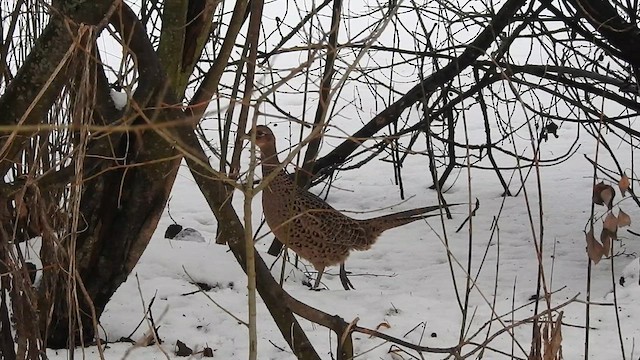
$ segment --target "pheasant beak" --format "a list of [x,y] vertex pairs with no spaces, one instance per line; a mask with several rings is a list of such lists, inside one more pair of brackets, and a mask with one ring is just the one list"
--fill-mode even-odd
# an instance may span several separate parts
[[244,141],[249,141],[251,140],[251,136],[250,132],[248,133],[247,133],[240,135],[240,139]]
[[[251,131],[248,132],[244,134],[240,135],[240,138],[242,142],[242,146],[244,147],[246,143],[250,143],[251,141]],[[251,144],[246,144],[249,145]]]

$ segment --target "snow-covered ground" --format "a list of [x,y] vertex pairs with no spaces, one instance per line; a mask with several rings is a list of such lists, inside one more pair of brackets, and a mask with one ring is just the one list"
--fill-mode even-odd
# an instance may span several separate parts
[[[470,344],[463,348],[463,355],[496,334],[482,355],[486,359],[526,358],[531,346],[533,324],[526,322],[509,331],[502,330],[534,315],[538,262],[534,243],[540,239],[540,219],[543,225],[545,283],[553,294],[549,299],[551,307],[576,299],[552,314],[555,321],[562,311],[562,349],[565,359],[584,359],[588,261],[584,241],[591,210],[593,169],[582,154],[594,159],[596,144],[584,133],[577,153],[561,165],[540,168],[542,198],[538,194],[535,170],[526,177],[526,192],[513,197],[501,197],[502,189],[494,171],[473,169],[454,172],[447,184],[446,200],[450,203],[481,201],[476,216],[456,233],[470,210],[466,205],[453,208],[453,220],[431,218],[385,232],[370,251],[352,253],[346,264],[356,291],[343,290],[334,267],[323,276],[324,291],[311,291],[302,283],[316,272],[302,259],[298,269],[286,264],[284,289],[300,301],[350,321],[359,318],[358,325],[369,328],[379,327],[379,331],[415,344],[433,347],[450,347],[459,344],[461,328]],[[137,346],[124,342],[110,343],[104,351],[106,359],[176,359],[177,340],[197,352],[209,347],[216,359],[246,359],[248,354],[248,329],[236,319],[248,320],[246,276],[226,246],[215,245],[217,222],[184,164],[176,180],[169,206],[171,216],[184,227],[192,228],[204,236],[170,240],[164,238],[164,231],[173,221],[166,210],[150,243],[130,277],[116,292],[101,318],[102,339],[113,342],[125,336],[138,341],[150,332],[150,324],[144,320],[146,310],[153,299],[152,314],[162,345]],[[589,359],[623,359],[612,292],[616,284],[620,328],[626,359],[638,359],[640,352],[635,345],[640,339],[639,239],[622,228],[618,231],[613,260],[605,259],[592,267]],[[438,203],[432,189],[427,157],[409,156],[402,171],[407,202],[401,200],[390,163],[377,159],[359,169],[338,174],[327,200],[336,208],[360,219]],[[322,154],[359,127],[359,118],[367,121],[385,106],[377,97],[362,95],[354,106],[339,109],[332,119],[339,129],[332,128]],[[260,300],[258,304],[258,358],[279,360],[295,358]],[[354,346],[358,359],[419,359],[419,354],[365,334],[354,334]],[[323,359],[334,359],[336,337],[327,329],[300,318],[301,325]],[[576,133],[576,125],[564,124],[559,131],[560,139],[551,138],[541,146],[543,159],[565,153]],[[299,78],[286,83],[294,91],[278,100],[293,114],[312,116],[314,104],[302,109],[303,87]],[[266,254],[273,236],[265,235],[255,246],[278,279],[283,261]],[[465,325],[458,299],[464,300],[469,252],[471,260],[470,276],[473,281]],[[297,142],[297,135],[287,138],[289,125],[281,123],[275,130],[281,152]],[[279,56],[277,66],[286,74],[306,60],[305,56]],[[631,228],[640,233],[635,221],[640,218],[640,210],[629,198],[618,205],[633,218]],[[469,120],[470,137],[480,141],[485,137],[480,117]],[[502,171],[514,194],[521,188],[519,171]],[[621,145],[617,148],[623,168],[632,168],[628,149]],[[415,68],[411,68],[409,81],[394,86],[400,94],[416,82]],[[75,350],[75,357],[98,358],[96,347]],[[260,194],[253,201],[254,229],[261,220]],[[520,139],[514,153],[531,152],[529,139]],[[70,356],[66,350],[47,351],[51,360],[66,359]],[[596,235],[607,208],[596,206]],[[242,218],[242,193],[235,194],[234,206]],[[212,287],[205,294],[198,292],[194,281]],[[538,301],[539,313],[548,307],[544,300]],[[513,161],[501,158],[499,164],[513,166]],[[363,94],[347,87],[342,94]],[[425,358],[444,358],[438,354],[425,354]],[[375,54],[376,60],[384,64],[384,55]],[[539,215],[540,201],[543,209],[542,220]],[[269,233],[265,225],[259,235]],[[614,202],[622,200],[618,192]],[[624,287],[618,281],[624,275]],[[510,117],[520,116],[516,110]]]
[[[472,221],[472,232],[468,224],[459,233],[454,232],[467,216],[467,206],[454,207],[452,220],[432,218],[386,232],[370,251],[353,253],[346,264],[356,291],[343,291],[337,275],[337,268],[330,268],[323,279],[326,291],[311,291],[303,283],[305,270],[314,270],[302,260],[298,270],[287,264],[285,290],[301,301],[349,321],[359,317],[359,326],[374,328],[385,322],[389,327],[380,327],[380,331],[413,343],[434,347],[448,347],[456,345],[460,336],[462,316],[454,287],[454,277],[461,299],[464,295],[467,258],[471,242],[471,275],[475,282],[470,295],[465,338],[477,344],[508,326],[533,315],[538,263],[524,193],[503,199],[495,173],[488,171],[470,170],[471,185],[467,184],[468,171],[463,169],[445,196],[450,203],[479,199],[481,205]],[[242,320],[247,320],[247,293],[245,276],[227,246],[215,245],[216,221],[187,170],[183,165],[174,187],[170,204],[171,215],[179,224],[199,231],[207,241],[168,240],[163,237],[166,227],[173,223],[166,211],[144,255],[127,281],[119,288],[101,318],[105,340],[114,341],[122,337],[141,338],[150,327],[146,321],[134,332],[153,298],[152,312],[163,345],[138,347],[125,343],[110,343],[104,352],[106,359],[151,359],[174,358],[178,339],[197,352],[209,346],[217,359],[245,359],[248,354],[248,329],[220,307]],[[562,351],[566,359],[583,358],[585,343],[585,306],[588,262],[585,250],[585,232],[591,208],[593,172],[582,154],[593,156],[596,147],[586,137],[575,157],[560,165],[541,169],[541,179],[544,233],[544,270],[547,286],[554,292],[550,300],[552,308],[573,298],[579,300],[562,307]],[[638,238],[620,228],[614,247],[616,258],[603,260],[593,268],[591,283],[591,302],[590,359],[622,359],[612,291],[615,280],[621,331],[626,359],[638,359],[640,350],[634,348],[640,337]],[[403,178],[408,201],[401,202],[390,164],[376,160],[358,170],[341,173],[327,199],[337,209],[357,212],[350,215],[362,218],[436,203],[435,192],[428,189],[428,163],[425,157],[412,156],[403,167]],[[258,359],[290,359],[294,357],[263,304],[258,300]],[[516,326],[513,335],[503,332],[489,343],[483,358],[526,358],[531,345],[532,323]],[[354,346],[359,359],[415,359],[416,352],[403,352],[390,343],[361,334],[354,334]],[[331,359],[337,341],[329,330],[301,319],[302,326],[323,358]],[[535,172],[525,181],[536,236],[539,240],[538,198]],[[552,139],[543,145],[544,155],[559,152],[567,146],[566,141]],[[272,237],[266,235],[256,246],[268,265],[277,260],[266,253]],[[635,221],[640,212],[628,198],[619,204]],[[519,174],[504,171],[505,178],[512,178],[511,191],[518,191],[520,181]],[[97,357],[96,347],[76,350],[76,356]],[[259,195],[254,202],[254,224],[262,219]],[[446,232],[453,260],[453,278],[444,242]],[[194,281],[213,286],[206,294],[198,293]],[[49,350],[50,359],[67,359],[67,352]],[[285,125],[278,130],[282,151],[286,149],[284,138]],[[234,197],[235,209],[242,210],[242,193]],[[279,278],[281,263],[279,259],[273,269],[274,277]],[[596,206],[596,214],[605,214],[605,207]],[[542,299],[538,306],[542,312],[548,306]],[[624,286],[617,285],[621,275],[626,276]],[[498,225],[492,237],[492,223],[496,220]],[[474,349],[474,344],[463,348],[463,353]],[[441,358],[445,356],[425,354],[426,358]],[[361,212],[391,207],[374,213]],[[602,223],[599,219],[596,223],[597,234]],[[560,130],[572,134],[571,127]]]

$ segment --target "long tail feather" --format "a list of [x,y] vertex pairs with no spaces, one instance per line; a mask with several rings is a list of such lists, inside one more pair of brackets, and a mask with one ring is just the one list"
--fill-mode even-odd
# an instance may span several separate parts
[[405,225],[418,220],[436,216],[440,216],[440,214],[425,214],[437,210],[455,206],[461,204],[450,204],[448,205],[438,205],[418,208],[382,216],[365,220],[368,224],[369,229],[373,230],[374,233],[374,237],[387,230],[397,227]]

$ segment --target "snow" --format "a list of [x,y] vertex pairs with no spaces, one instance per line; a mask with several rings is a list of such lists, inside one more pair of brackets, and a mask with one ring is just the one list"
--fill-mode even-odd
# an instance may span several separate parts
[[[380,327],[379,331],[415,344],[434,347],[449,347],[458,344],[462,317],[456,298],[453,279],[463,300],[467,259],[471,245],[471,276],[475,283],[470,293],[466,336],[480,332],[471,342],[480,343],[501,329],[533,315],[538,263],[524,194],[504,198],[494,172],[471,169],[471,186],[466,183],[467,170],[462,170],[457,181],[447,184],[452,187],[445,196],[450,203],[479,199],[481,205],[475,217],[459,233],[454,232],[467,216],[467,205],[454,207],[452,220],[432,218],[385,232],[370,251],[352,253],[346,264],[356,291],[343,291],[337,275],[337,268],[330,268],[322,280],[327,290],[311,291],[303,284],[307,270],[313,278],[313,268],[302,259],[298,269],[287,263],[284,289],[297,299],[326,312],[340,316],[349,322],[359,317],[358,325],[374,329],[383,322],[390,328]],[[248,356],[247,328],[228,313],[247,322],[247,292],[245,275],[226,246],[215,244],[216,222],[184,164],[173,189],[170,205],[171,214],[177,222],[202,234],[204,242],[163,239],[165,228],[173,222],[166,211],[146,251],[127,281],[118,289],[101,318],[104,339],[113,341],[126,336],[138,341],[150,330],[146,321],[134,332],[152,299],[152,312],[162,345],[138,346],[125,343],[109,344],[104,352],[107,359],[130,359],[175,358],[175,343],[180,340],[195,351],[210,347],[219,359],[242,359]],[[550,300],[552,308],[573,298],[579,299],[563,307],[562,350],[566,359],[583,358],[585,338],[585,308],[588,258],[585,249],[585,232],[591,207],[592,169],[582,155],[594,156],[595,146],[585,139],[579,153],[560,166],[541,168],[544,239],[543,262],[546,282],[553,294]],[[635,236],[620,228],[613,252],[619,255],[592,266],[590,359],[622,358],[618,337],[613,291],[615,285],[623,340],[627,358],[638,358],[634,345],[640,338],[638,273],[640,268],[636,255],[640,247]],[[351,216],[364,218],[436,203],[435,192],[428,189],[428,164],[424,156],[409,157],[403,169],[405,192],[411,198],[401,203],[389,163],[376,160],[360,169],[341,173],[327,199],[337,209],[355,211]],[[294,358],[260,299],[258,305],[259,359],[290,359]],[[359,359],[407,359],[416,353],[363,334],[354,334],[354,347]],[[531,345],[532,324],[526,323],[515,328],[513,338],[505,331],[490,342],[489,347],[525,359]],[[301,324],[322,358],[330,360],[337,340],[329,330],[300,318]],[[526,189],[537,239],[539,235],[538,198],[534,176],[528,176]],[[282,263],[266,253],[272,236],[265,236],[256,246],[278,280]],[[552,139],[542,145],[545,154],[562,151],[566,142]],[[262,218],[259,194],[253,204],[254,229]],[[620,205],[634,219],[638,218],[637,206],[624,199]],[[506,179],[512,178],[511,190],[518,191],[519,173],[504,172]],[[69,355],[63,350],[49,350],[50,359],[65,359]],[[83,351],[86,359],[97,358],[96,347],[89,347]],[[487,349],[483,357],[488,359],[509,357]],[[241,212],[243,196],[238,192],[234,198],[234,207]],[[212,285],[205,295],[197,290],[196,282]],[[444,236],[445,232],[453,260],[449,266]],[[280,139],[285,137],[286,125],[275,128]],[[498,315],[504,317],[488,326],[484,325]],[[606,208],[597,206],[596,213],[603,216]],[[539,311],[546,310],[545,300],[540,300]],[[624,286],[617,285],[621,276],[625,277]],[[462,352],[471,351],[475,346],[467,345]],[[492,236],[494,218],[498,226]],[[374,213],[359,212],[386,208]],[[597,220],[596,233],[602,224]]]
[[116,109],[120,110],[124,109],[128,102],[128,97],[126,93],[124,92],[120,92],[113,89],[110,89],[110,95]]
[[[525,176],[526,191],[512,197],[501,197],[503,190],[493,170],[459,169],[445,185],[448,203],[481,202],[475,217],[456,233],[470,211],[466,204],[453,208],[453,219],[431,218],[385,232],[371,250],[352,253],[346,264],[355,291],[343,291],[336,268],[329,268],[323,277],[324,291],[311,291],[303,283],[316,276],[313,268],[301,259],[297,269],[286,263],[284,289],[298,300],[350,322],[358,317],[358,325],[378,330],[411,343],[433,347],[450,347],[458,344],[462,327],[467,340],[476,344],[501,331],[484,352],[484,359],[505,359],[509,353],[518,359],[526,358],[531,346],[532,324],[528,321],[507,332],[502,330],[534,315],[538,265],[535,244],[540,238],[540,220],[544,225],[542,263],[551,307],[576,299],[552,314],[555,321],[562,311],[562,349],[565,359],[584,358],[588,259],[585,249],[585,237],[591,209],[593,170],[583,155],[594,158],[597,145],[582,131],[578,152],[560,165],[540,168],[541,197],[538,193],[535,170],[503,171],[512,192],[517,193]],[[118,289],[101,318],[102,338],[110,342],[104,352],[106,359],[174,359],[177,340],[198,352],[209,346],[217,359],[246,359],[248,355],[248,328],[240,321],[247,321],[247,278],[227,246],[215,244],[217,222],[185,165],[181,166],[169,204],[144,254],[127,281]],[[638,252],[640,247],[637,237],[621,228],[613,247],[616,256],[592,266],[589,359],[622,359],[614,302],[614,285],[626,358],[636,359],[640,356],[634,346],[640,339],[640,297]],[[409,156],[402,170],[406,201],[401,200],[390,163],[376,159],[359,169],[339,173],[326,201],[355,218],[365,218],[437,203],[436,193],[430,189],[428,159],[423,156]],[[326,153],[384,107],[385,92],[367,99],[365,92],[346,86],[332,111],[332,123],[321,153]],[[282,360],[294,358],[262,301],[258,298],[258,359]],[[357,332],[353,337],[357,359],[415,359],[418,353]],[[302,76],[287,81],[287,97],[280,92],[278,101],[295,117],[312,116],[315,104],[303,104],[303,97],[317,98],[317,93],[303,94]],[[302,327],[323,359],[335,359],[336,337],[329,330],[299,318]],[[541,145],[543,159],[566,153],[579,126],[563,123],[558,132],[560,140],[552,137]],[[272,238],[266,226],[262,227],[256,247],[278,280],[284,263],[266,253]],[[152,301],[151,312],[162,344],[145,346],[113,341],[126,337],[139,342],[151,331],[144,314]],[[291,124],[282,122],[274,129],[282,155],[298,143],[298,136],[289,134]],[[272,66],[286,74],[306,60],[307,53],[302,56],[279,56]],[[394,68],[404,78],[393,87],[400,94],[416,84],[415,68]],[[527,130],[519,132],[516,145],[504,144],[509,151],[531,153]],[[518,125],[527,120],[521,109],[507,106],[495,110]],[[463,300],[468,274],[473,279],[465,325],[457,298]],[[469,118],[469,137],[481,143],[484,139],[484,123]],[[628,197],[614,208],[622,207],[631,217],[633,230],[640,213]],[[632,167],[629,148],[624,144],[614,147],[624,169]],[[185,228],[178,238],[170,241],[162,235],[175,220]],[[519,93],[524,103],[549,105],[548,97]],[[76,358],[97,359],[96,346],[73,350]],[[254,230],[261,221],[260,194],[252,201]],[[110,93],[117,107],[126,107],[127,95],[114,90]],[[71,355],[65,350],[48,350],[47,355],[52,360],[67,359]],[[232,203],[242,219],[243,195],[237,192]],[[596,205],[596,234],[607,209]],[[352,23],[351,33],[360,34],[358,27],[371,25],[365,21]],[[511,158],[498,158],[500,165],[517,166]],[[196,283],[208,284],[212,288],[199,293]],[[381,54],[374,59],[384,66],[388,56]],[[463,354],[476,349],[472,343],[463,347]],[[545,300],[538,301],[540,313],[547,308]],[[202,127],[217,131],[217,122]],[[425,358],[444,358],[444,355],[425,354]],[[261,123],[274,120],[276,116],[260,118]],[[351,100],[357,105],[341,107]],[[608,159],[600,152],[600,162]],[[472,267],[467,275],[468,258]],[[465,112],[473,117],[473,108]],[[243,155],[246,166],[248,151]]]
[[182,241],[203,242],[206,242],[206,240],[202,234],[196,230],[191,228],[186,228],[182,230],[172,239]]

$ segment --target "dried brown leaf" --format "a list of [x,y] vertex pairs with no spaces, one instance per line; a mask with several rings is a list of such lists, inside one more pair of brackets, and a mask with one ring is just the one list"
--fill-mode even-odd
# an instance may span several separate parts
[[625,213],[622,209],[619,210],[618,219],[618,227],[622,227],[629,226],[631,223],[631,219],[629,215]]
[[175,352],[177,356],[185,357],[190,356],[193,354],[193,350],[186,345],[186,344],[179,340],[177,340],[176,343],[177,350]]
[[[387,329],[391,328],[391,326],[387,321],[379,323],[376,327],[375,330],[378,331],[382,328],[386,328]],[[375,335],[371,335],[370,338],[373,338],[374,336]]]
[[618,220],[615,215],[612,214],[614,213],[609,212],[606,217],[603,223],[603,227],[608,230],[612,232],[618,231],[617,230],[618,224]]
[[590,259],[596,264],[600,261],[603,256],[604,250],[602,244],[598,242],[595,238],[592,229],[586,235],[587,248],[587,252]]
[[625,196],[627,190],[629,189],[630,185],[630,181],[626,174],[623,174],[623,175],[619,181],[618,184],[622,196]]
[[608,208],[610,210],[612,209],[613,205],[613,200],[615,196],[615,191],[612,186],[607,185],[602,191],[600,195],[604,203]]
[[562,334],[561,327],[562,311],[554,323],[552,329],[550,324],[545,325],[545,341],[544,360],[551,360],[562,359]]
[[592,241],[595,241],[595,238],[593,233],[593,229],[590,230],[590,231],[586,233],[586,237],[585,239],[588,246]]
[[606,187],[607,185],[606,186],[603,182],[599,182],[601,183],[596,184],[593,189],[593,195],[592,200],[594,204],[600,205],[604,205],[604,202],[602,198],[601,193]]
[[405,360],[405,357],[402,356],[402,353],[406,353],[405,351],[399,348],[395,348],[392,346],[393,347],[389,349],[388,353],[390,356],[392,360]]
[[606,205],[610,209],[612,208],[613,200],[615,196],[615,191],[613,187],[600,182],[594,186],[592,199],[593,203],[600,205]]
[[603,250],[603,255],[607,257],[610,255],[611,251],[612,242],[617,237],[616,233],[603,228],[601,233],[600,236],[600,240],[602,244]]
[[209,347],[205,347],[202,352],[202,356],[205,357],[214,357],[214,351],[213,349]]

